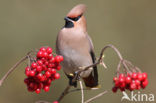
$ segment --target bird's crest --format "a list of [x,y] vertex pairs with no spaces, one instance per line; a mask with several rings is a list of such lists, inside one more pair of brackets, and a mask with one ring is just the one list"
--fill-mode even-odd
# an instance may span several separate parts
[[82,4],[78,4],[80,5],[76,5],[76,6],[71,9],[73,10],[69,10],[71,11],[67,14],[67,18],[68,17],[74,18],[77,17],[81,15],[85,12],[86,8],[86,5]]

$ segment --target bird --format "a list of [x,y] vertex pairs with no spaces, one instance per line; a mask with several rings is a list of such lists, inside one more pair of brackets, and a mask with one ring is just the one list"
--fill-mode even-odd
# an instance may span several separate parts
[[[93,64],[96,62],[96,58],[94,52],[94,47],[91,39],[87,32],[87,27],[86,20],[84,16],[84,14],[86,10],[86,5],[84,4],[78,4],[69,11],[64,19],[65,20],[65,24],[61,30],[59,32],[57,36],[56,43],[56,52],[58,55],[62,55],[64,59],[61,64],[62,67],[64,72],[67,76],[69,79],[69,84],[75,87],[77,87],[77,82],[74,82],[73,84],[72,79],[74,78],[75,74],[76,70],[77,71],[82,67],[88,66]],[[80,73],[80,76],[83,80],[85,84],[85,86],[91,89],[99,89],[98,76],[97,66],[93,66],[95,67],[92,67],[87,70]]]

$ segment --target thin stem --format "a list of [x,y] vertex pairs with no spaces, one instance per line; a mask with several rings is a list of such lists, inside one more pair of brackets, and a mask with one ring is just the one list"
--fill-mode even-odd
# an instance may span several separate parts
[[67,86],[60,96],[57,101],[60,102],[63,98],[68,92],[71,87],[72,86],[68,85]]
[[51,102],[43,101],[39,100],[41,101],[37,101],[34,103],[49,103]]
[[117,67],[117,76],[118,76],[120,72],[121,62],[120,60]]
[[99,59],[97,60],[98,61],[93,64],[86,67],[82,70],[79,72],[87,70],[91,67],[93,67],[101,63],[102,58],[105,50],[108,48],[112,48],[117,54],[121,62],[122,60],[123,62],[123,58],[121,54],[118,49],[114,46],[110,44],[106,46],[105,46],[101,51]]
[[0,87],[2,85],[4,81],[9,75],[9,74],[13,72],[13,70],[15,70],[19,64],[20,64],[25,61],[28,57],[29,56],[25,56],[20,60],[11,68],[9,70],[2,78],[0,81]]
[[[112,48],[117,54],[121,62],[122,60],[123,62],[123,58],[121,54],[118,49],[114,46],[110,44],[106,46],[101,50],[101,51],[99,59],[93,64],[83,68],[83,69],[78,70],[77,72],[76,70],[77,74],[73,79],[72,82],[78,81],[77,80],[77,76],[79,76],[81,72],[88,70],[90,67],[93,67],[101,63],[101,61],[103,58],[104,51],[108,48]],[[62,93],[58,100],[60,102],[67,93],[70,93],[68,92],[71,86],[69,84],[64,91]],[[100,93],[99,95],[101,95]],[[105,92],[104,93],[105,95]]]
[[82,81],[79,81],[81,90],[81,103],[84,103],[84,95],[83,88]]
[[91,98],[84,102],[84,103],[88,103],[102,96],[107,93],[107,91],[103,91],[105,92],[100,93],[97,95]]

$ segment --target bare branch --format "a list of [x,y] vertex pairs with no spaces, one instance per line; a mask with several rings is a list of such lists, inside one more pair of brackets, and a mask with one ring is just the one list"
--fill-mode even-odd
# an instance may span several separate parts
[[81,96],[82,100],[81,98],[81,103],[84,103],[84,95],[82,82],[83,81],[79,81],[81,90]]
[[[114,46],[110,44],[106,46],[102,49],[102,50],[100,54],[100,56],[98,60],[93,64],[83,68],[84,69],[81,69],[75,72],[78,72],[76,73],[77,75],[76,74],[72,81],[73,82],[77,81],[77,77],[81,74],[80,73],[87,70],[91,67],[93,67],[103,62],[100,61],[102,61],[104,52],[107,48],[112,48],[117,54],[121,62],[122,60],[123,62],[123,58],[121,54],[118,49]],[[66,94],[70,93],[69,90],[71,86],[69,84],[64,91],[62,93],[58,100],[58,102],[60,102]],[[93,98],[94,101],[94,98],[100,97],[101,96],[107,92],[106,90],[105,92],[101,93],[98,95],[96,95],[98,96]],[[107,67],[105,66],[107,65],[103,64],[104,67]],[[81,92],[82,94],[82,90],[81,88]],[[84,102],[87,103],[89,102]]]
[[9,75],[9,74],[13,72],[13,70],[15,70],[19,64],[20,64],[25,61],[25,60],[29,57],[25,56],[20,60],[11,68],[9,70],[2,78],[0,81],[0,87],[2,85],[4,81]]
[[68,85],[67,86],[60,96],[57,101],[60,102],[63,98],[68,92],[71,87],[72,86]]
[[105,92],[100,93],[97,95],[91,98],[84,102],[84,103],[88,103],[102,96],[107,93],[107,91],[103,91]]
[[52,102],[43,101],[39,100],[41,101],[37,101],[34,103],[50,103]]

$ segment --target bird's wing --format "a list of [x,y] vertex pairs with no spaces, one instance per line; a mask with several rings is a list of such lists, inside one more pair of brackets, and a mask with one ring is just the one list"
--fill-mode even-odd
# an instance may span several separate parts
[[[90,48],[90,52],[89,50],[93,63],[95,63],[96,59],[94,52],[94,47],[91,39],[89,35],[87,33],[87,38],[89,42]],[[94,69],[92,73],[93,73],[95,81],[98,83],[98,75],[97,66],[94,66],[93,69]]]

